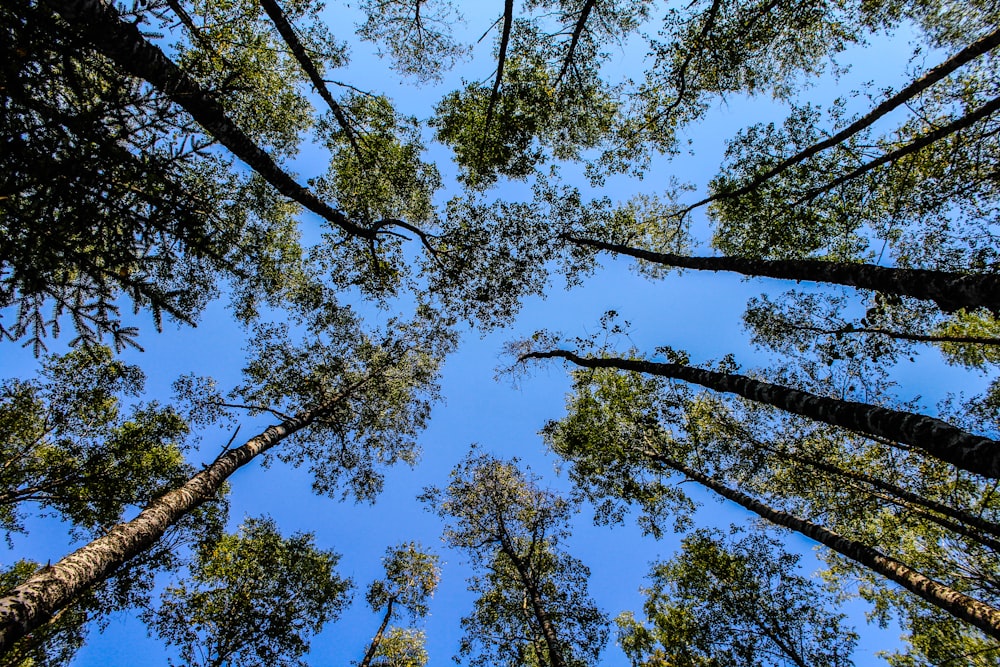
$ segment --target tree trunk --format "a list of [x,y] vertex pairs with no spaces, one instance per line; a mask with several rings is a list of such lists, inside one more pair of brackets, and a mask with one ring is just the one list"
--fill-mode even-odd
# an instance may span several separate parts
[[392,616],[394,603],[394,599],[389,598],[387,608],[385,614],[375,636],[374,636],[370,645],[363,659],[359,664],[359,667],[369,667],[370,663],[374,656],[376,651],[382,640],[385,631]]
[[1000,43],[1000,30],[996,30],[971,44],[947,60],[939,64],[895,94],[885,100],[860,119],[827,139],[810,146],[755,177],[747,184],[731,191],[721,192],[705,198],[685,208],[676,215],[681,216],[707,203],[737,197],[753,191],[763,183],[791,167],[822,151],[837,145],[858,132],[871,126],[882,117],[906,103],[914,97],[972,60],[996,48]]
[[578,44],[590,14],[596,4],[596,0],[586,0],[574,28],[568,49],[559,73],[556,79],[556,88],[561,83],[567,71],[572,64],[576,48]]
[[519,558],[505,538],[501,542],[501,549],[510,559],[516,570],[527,595],[534,616],[540,627],[548,649],[549,667],[566,667],[566,663],[563,657],[561,646],[548,614],[542,601],[536,584],[525,568],[523,561]]
[[[828,463],[771,448],[757,442],[758,446],[786,460],[813,468],[817,470],[875,488],[899,500],[893,501],[904,506],[914,505],[939,514],[993,536],[1000,537],[1000,524],[983,519],[964,511],[924,497],[903,488],[868,475],[844,469]],[[992,539],[983,537],[949,521],[946,527],[995,549],[1000,553],[1000,543]],[[932,515],[927,515],[928,520],[939,521]]]
[[0,600],[0,655],[10,648],[16,640],[40,626],[84,591],[111,575],[130,560],[152,547],[169,528],[203,503],[216,497],[225,480],[242,466],[296,432],[308,426],[325,413],[340,397],[317,408],[305,411],[279,424],[271,426],[236,449],[226,452],[180,487],[151,502],[134,520],[116,526],[107,533],[53,564],[42,568],[26,581],[8,592]]
[[371,239],[375,238],[375,232],[351,222],[343,212],[335,210],[298,183],[247,135],[231,121],[219,103],[205,90],[174,63],[157,47],[144,38],[136,25],[122,21],[116,9],[102,0],[41,0],[49,7],[60,14],[70,25],[71,29],[85,37],[99,53],[110,59],[125,72],[145,80],[190,114],[210,136],[218,141],[280,192],[344,231],[348,235]]
[[364,161],[363,157],[354,132],[342,108],[333,97],[315,65],[276,0],[260,0],[260,3],[304,72],[308,75],[314,87],[330,108],[338,124],[345,133],[359,161]]
[[749,510],[776,525],[791,529],[882,575],[951,615],[973,625],[995,639],[1000,639],[1000,610],[955,590],[918,572],[904,563],[885,555],[873,548],[790,514],[776,510],[739,491],[728,487],[710,477],[692,469],[679,462],[647,449],[643,454],[650,459],[682,474]]
[[1000,313],[1000,274],[968,274],[920,269],[898,269],[867,264],[831,262],[819,260],[769,260],[728,256],[716,257],[695,257],[650,251],[566,234],[561,237],[573,244],[591,247],[599,250],[626,255],[661,265],[700,270],[736,272],[748,276],[837,284],[936,302],[943,311],[952,312],[962,308],[987,308],[996,313]]
[[1000,442],[969,433],[943,421],[926,415],[888,409],[867,404],[824,397],[804,391],[756,380],[742,375],[714,372],[680,364],[659,363],[642,360],[614,358],[586,358],[565,350],[526,353],[520,359],[564,358],[581,367],[618,369],[671,378],[700,385],[719,392],[731,393],[796,414],[861,433],[885,438],[911,446],[962,469],[990,478],[1000,479]]

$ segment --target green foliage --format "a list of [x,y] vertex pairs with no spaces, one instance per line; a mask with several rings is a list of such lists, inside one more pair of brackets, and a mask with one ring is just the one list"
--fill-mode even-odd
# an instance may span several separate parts
[[670,561],[654,564],[644,606],[647,621],[641,623],[629,612],[618,617],[619,642],[634,665],[650,667],[664,664],[693,667],[697,665],[756,667],[785,665],[843,667],[854,665],[850,658],[858,635],[843,626],[844,615],[831,612],[837,601],[814,582],[799,574],[798,557],[783,550],[778,542],[758,533],[726,540],[716,531],[698,530],[683,539],[680,554]]
[[[996,340],[1000,338],[1000,321],[996,316],[984,311],[968,312],[963,310],[958,312],[949,320],[935,327],[935,333],[942,335],[961,336]],[[944,354],[951,363],[958,364],[971,368],[983,368],[987,366],[1000,364],[1000,345],[988,345],[949,343],[943,343],[941,347]]]
[[420,84],[440,80],[443,74],[467,54],[468,48],[455,42],[451,36],[452,26],[462,21],[461,14],[455,6],[446,0],[422,0],[418,3],[407,0],[363,0],[360,7],[367,17],[365,23],[359,26],[357,33],[363,40],[374,42],[380,46],[379,56],[389,56],[394,70],[403,76],[412,77]]
[[600,79],[592,65],[575,69],[573,84],[559,78],[559,69],[553,62],[552,43],[533,21],[526,19],[516,19],[512,28],[511,42],[506,53],[502,80],[495,94],[493,87],[474,83],[467,84],[464,89],[451,92],[438,104],[432,124],[436,129],[436,139],[453,148],[458,163],[463,169],[460,179],[472,189],[486,189],[500,177],[523,179],[531,175],[550,153],[558,159],[578,159],[582,150],[598,145],[606,132],[617,106],[612,91]]
[[411,542],[388,548],[382,563],[386,573],[384,579],[374,581],[370,586],[366,595],[366,600],[373,610],[377,611],[391,604],[400,607],[408,612],[413,619],[425,616],[429,612],[428,604],[440,579],[439,556],[424,551],[419,544]]
[[[28,0],[4,6],[1,16],[6,68],[1,75],[4,108],[2,134],[12,142],[2,156],[5,178],[0,198],[0,307],[14,316],[0,334],[9,339],[28,338],[40,354],[45,336],[58,336],[65,315],[70,317],[78,335],[72,343],[93,344],[110,335],[118,348],[135,344],[136,328],[123,324],[120,309],[123,297],[136,311],[149,309],[159,329],[163,315],[192,324],[210,299],[217,297],[217,280],[231,278],[247,318],[252,316],[254,300],[273,299],[282,287],[276,273],[301,271],[297,236],[288,228],[295,209],[275,203],[275,193],[251,176],[232,172],[232,161],[208,150],[213,141],[160,91],[150,89],[89,50],[70,25]],[[275,85],[294,92],[295,76],[272,68],[275,52],[265,39],[255,54],[243,51],[246,68],[259,63],[248,83],[194,46],[181,58],[207,86],[212,78],[228,81],[218,92],[234,113],[245,115],[250,131],[288,152],[293,148],[309,114],[283,98]],[[248,18],[226,15],[227,7],[202,7],[232,33],[230,49],[240,50]],[[275,100],[279,108],[265,114]]]
[[388,630],[380,642],[370,663],[374,667],[426,667],[428,660],[428,655],[424,646],[426,641],[425,632],[417,630],[397,628],[393,627]]
[[[280,156],[292,156],[298,151],[301,133],[313,124],[314,111],[305,94],[307,77],[256,0],[187,0],[164,12],[163,22],[176,23],[180,13],[189,16],[186,39],[179,39],[175,45],[178,52],[176,61],[183,70],[216,95],[232,119],[267,151]],[[297,26],[297,34],[319,67],[337,68],[347,64],[347,47],[336,42],[319,16],[324,4],[315,0],[289,0],[282,3],[282,9],[288,19]]]
[[595,664],[607,638],[607,620],[586,594],[589,571],[580,561],[559,550],[560,542],[569,536],[568,524],[574,505],[538,484],[537,478],[518,469],[516,461],[508,462],[474,451],[456,466],[447,489],[428,488],[422,497],[433,511],[449,522],[443,534],[448,545],[465,550],[482,573],[471,580],[469,589],[478,594],[473,613],[461,621],[466,632],[459,653],[474,665],[562,665],[575,667]]
[[456,339],[448,321],[428,308],[420,307],[412,322],[389,320],[382,331],[367,331],[351,310],[327,301],[311,318],[299,340],[285,323],[257,325],[243,384],[233,392],[256,412],[266,410],[288,415],[310,407],[327,406],[321,419],[308,430],[281,447],[278,458],[297,465],[308,462],[314,477],[314,491],[330,496],[353,495],[356,499],[372,501],[382,488],[382,467],[401,462],[414,465],[419,453],[415,437],[427,425],[431,406],[438,398],[437,376],[445,355],[452,350]]
[[433,221],[435,215],[431,199],[441,184],[437,169],[419,158],[423,150],[416,119],[400,117],[386,97],[353,93],[342,100],[341,105],[352,129],[350,134],[327,115],[318,131],[333,154],[327,177],[314,182],[317,191],[353,219],[369,224],[383,220],[403,220],[416,226]]
[[238,664],[244,667],[305,666],[302,657],[309,651],[309,639],[339,615],[349,600],[352,582],[336,573],[339,554],[316,548],[311,534],[299,533],[284,539],[271,519],[248,519],[235,534],[228,534],[200,548],[189,576],[164,590],[159,608],[144,614],[151,630],[168,644],[179,649],[182,660],[188,665]]
[[641,450],[646,430],[657,423],[660,414],[675,412],[678,406],[674,401],[662,399],[666,393],[665,383],[660,378],[647,378],[635,373],[627,373],[601,369],[573,371],[573,392],[567,400],[567,416],[562,420],[548,422],[542,430],[547,445],[569,464],[569,475],[578,492],[595,507],[595,521],[604,524],[622,523],[634,505],[642,511],[638,521],[644,532],[660,538],[671,519],[674,531],[686,529],[690,524],[694,503],[679,487],[671,484],[652,468]]
[[0,429],[4,434],[0,444],[6,464],[0,474],[0,527],[9,532],[23,532],[24,503],[32,502],[68,521],[78,528],[97,533],[120,521],[126,508],[140,506],[193,474],[192,468],[184,463],[182,453],[188,426],[173,408],[154,404],[136,404],[126,411],[120,403],[139,394],[145,378],[137,367],[114,361],[108,348],[82,348],[61,357],[46,357],[38,381],[9,380],[0,387]]

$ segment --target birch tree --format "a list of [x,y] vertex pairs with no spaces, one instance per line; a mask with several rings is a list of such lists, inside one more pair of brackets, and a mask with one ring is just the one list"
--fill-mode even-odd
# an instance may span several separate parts
[[554,667],[595,664],[607,639],[607,619],[587,596],[588,568],[558,547],[568,535],[568,521],[573,509],[570,503],[538,485],[538,480],[511,463],[482,453],[472,452],[452,471],[450,483],[446,489],[429,488],[422,497],[432,510],[448,521],[444,539],[451,546],[465,550],[472,558],[474,567],[481,572],[471,581],[471,589],[479,595],[473,613],[462,621],[467,634],[461,644],[460,655],[468,657],[474,665],[546,665]]

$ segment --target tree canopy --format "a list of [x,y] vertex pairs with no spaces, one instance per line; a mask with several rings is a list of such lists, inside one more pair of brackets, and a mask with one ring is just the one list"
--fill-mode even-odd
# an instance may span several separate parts
[[[0,10],[0,358],[14,360],[0,385],[0,519],[10,554],[0,571],[0,663],[63,665],[116,613],[138,618],[184,664],[303,664],[328,621],[362,617],[348,606],[351,578],[366,582],[369,613],[338,656],[364,667],[425,665],[436,660],[437,609],[455,608],[453,652],[460,663],[566,667],[599,664],[847,665],[858,638],[837,606],[859,597],[872,620],[905,633],[883,656],[894,667],[995,663],[1000,652],[1000,377],[1000,96],[1000,8],[994,0],[691,0],[505,0],[479,5],[438,0],[10,0]],[[607,546],[583,537],[582,515],[648,535],[628,558],[658,561],[631,613],[587,566]],[[544,402],[507,411],[487,375],[458,386],[457,377],[483,360],[473,336],[507,340],[499,377],[566,396],[565,413]],[[414,469],[446,554],[421,546],[436,538],[398,496],[408,483],[396,463]],[[320,497],[273,520],[228,518],[229,502],[251,517],[297,495],[301,484]],[[726,520],[758,522],[726,539],[704,501],[724,497]],[[805,540],[819,547],[823,584],[795,567]],[[392,517],[364,528],[349,517],[392,497]],[[562,280],[580,296],[575,306],[537,307]],[[469,584],[461,605],[437,602],[462,567]],[[514,434],[544,406],[539,438]],[[619,653],[608,646],[608,608],[619,617]],[[335,526],[342,557],[316,547]],[[688,325],[709,313],[718,324],[685,338]],[[458,418],[447,399],[480,402]]]

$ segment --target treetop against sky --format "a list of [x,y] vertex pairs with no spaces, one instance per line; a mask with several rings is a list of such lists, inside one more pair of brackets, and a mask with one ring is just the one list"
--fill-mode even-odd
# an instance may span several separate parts
[[1000,652],[1000,457],[1000,258],[998,204],[1000,12],[992,1],[698,0],[694,2],[365,0],[323,5],[312,0],[12,0],[0,8],[3,143],[0,188],[0,433],[0,520],[8,538],[0,601],[0,664],[423,665],[455,657],[460,663],[547,666],[695,664],[758,665],[994,665]]

